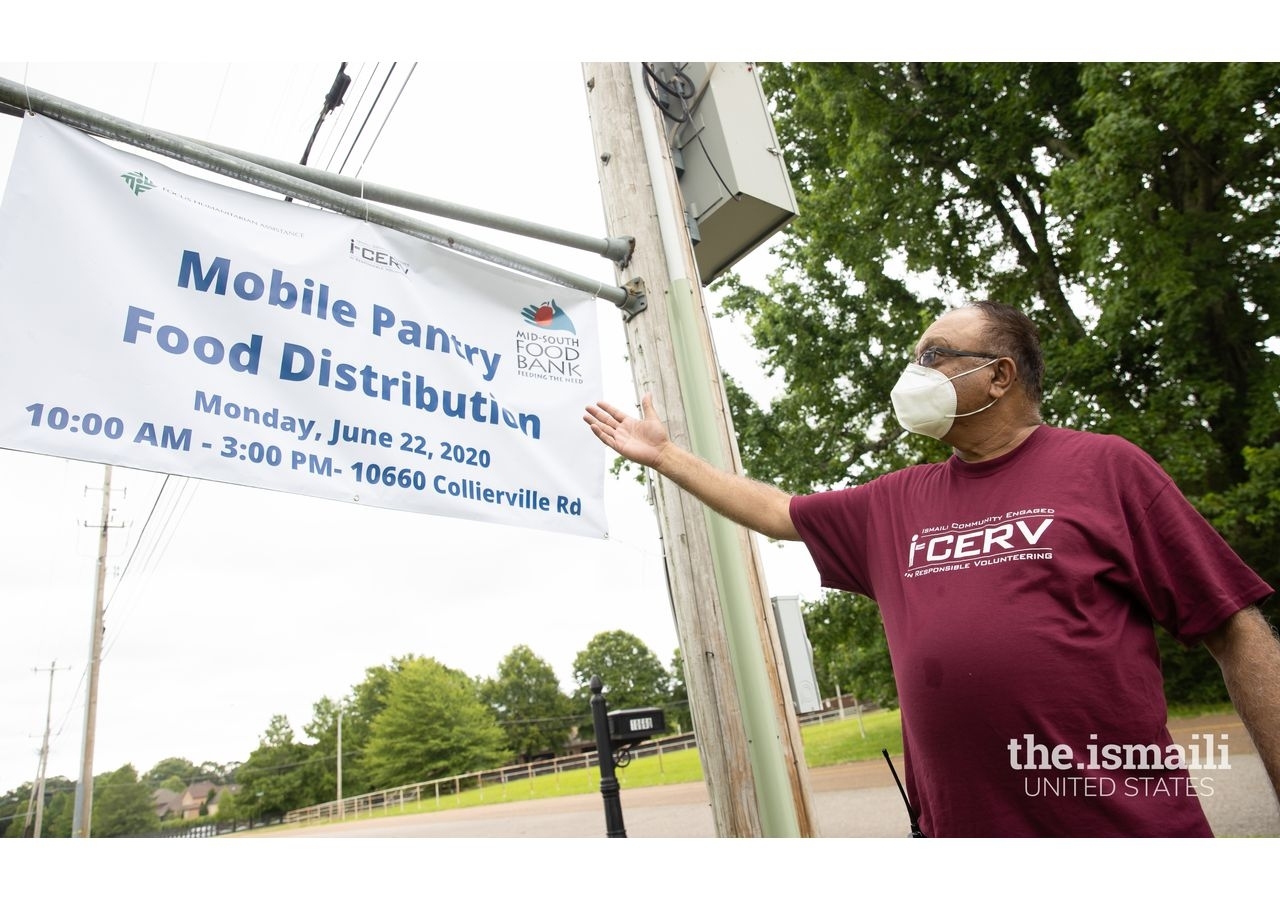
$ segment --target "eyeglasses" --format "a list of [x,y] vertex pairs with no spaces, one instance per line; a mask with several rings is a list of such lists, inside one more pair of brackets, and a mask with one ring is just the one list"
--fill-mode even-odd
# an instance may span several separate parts
[[931,367],[937,362],[939,357],[968,358],[966,357],[993,359],[998,359],[1000,355],[974,351],[958,350],[936,347],[929,347],[920,353],[916,360],[919,365],[926,367]]

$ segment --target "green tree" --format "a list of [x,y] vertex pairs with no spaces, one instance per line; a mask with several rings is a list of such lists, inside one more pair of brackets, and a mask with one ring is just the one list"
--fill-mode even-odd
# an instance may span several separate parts
[[460,774],[494,767],[509,758],[504,735],[491,710],[480,698],[477,686],[467,675],[428,658],[409,658],[391,678],[382,710],[372,720],[364,759],[369,778],[381,789],[416,783],[447,775]]
[[[206,761],[198,765],[184,758],[166,758],[159,762],[143,775],[141,780],[153,788],[165,786],[180,792],[186,787],[196,782],[209,781],[218,785],[227,783],[227,767]],[[172,788],[180,781],[181,787]]]
[[189,786],[190,782],[175,775],[170,775],[158,784],[148,778],[146,782],[154,788],[152,790],[161,788],[169,790],[177,794],[182,794],[185,789]]
[[552,667],[525,645],[517,645],[500,662],[496,678],[484,680],[480,687],[480,696],[493,710],[506,735],[507,744],[521,759],[530,760],[543,753],[559,753],[567,743],[572,717],[570,701],[560,688],[559,681]]
[[94,780],[94,793],[89,834],[94,837],[116,837],[143,836],[159,831],[159,822],[151,798],[152,790],[138,778],[137,772],[132,765],[126,765],[115,771],[97,776]]
[[42,831],[46,837],[71,838],[75,815],[75,783],[59,778],[60,785],[54,790],[52,783],[46,784],[46,808],[42,824]]
[[27,815],[35,785],[29,782],[7,792],[0,800],[0,837],[11,838],[23,838]]
[[307,806],[336,799],[337,793],[338,719],[340,711],[342,716],[343,797],[353,796],[348,788],[352,781],[348,776],[348,761],[357,751],[350,738],[349,716],[342,701],[335,701],[326,696],[322,698],[313,705],[313,718],[302,730],[314,742],[309,748],[308,761],[303,770],[306,788],[310,798]]
[[[344,796],[354,796],[375,790],[380,786],[369,773],[365,758],[365,751],[371,734],[371,723],[385,707],[390,685],[399,672],[408,664],[419,657],[411,654],[393,658],[390,663],[366,669],[364,680],[353,687],[349,695],[343,702],[343,778]],[[323,727],[325,734],[332,734],[332,745],[336,748],[336,711],[331,710],[328,715],[328,721]],[[320,732],[309,733],[315,739]]]
[[893,707],[897,705],[897,692],[881,618],[876,604],[867,597],[838,591],[824,591],[819,601],[804,604],[803,612],[807,634],[813,649],[816,674],[824,690],[835,690],[855,696],[861,702]]
[[[75,783],[62,776],[51,776],[46,779],[44,793],[44,812],[41,831],[43,837],[70,837],[73,808],[72,800],[76,787]],[[0,797],[0,836],[11,838],[20,838],[31,835],[34,830],[34,810],[31,823],[26,822],[30,799],[34,790],[34,783],[28,782]]]
[[590,724],[591,677],[599,676],[603,684],[603,695],[610,711],[657,706],[665,708],[670,698],[670,675],[654,653],[636,636],[621,630],[598,633],[574,659],[573,674],[577,688],[574,695],[575,706]]
[[[1275,228],[1280,67],[1274,64],[955,63],[766,65],[762,74],[796,189],[799,213],[777,255],[781,264],[763,292],[726,278],[724,310],[744,319],[784,391],[765,408],[731,382],[728,391],[746,470],[793,492],[848,485],[907,464],[943,458],[943,444],[900,431],[887,398],[921,330],[945,308],[943,297],[991,298],[1018,305],[1039,324],[1046,355],[1044,411],[1048,423],[1123,434],[1151,452],[1250,564],[1273,584],[1280,573],[1270,528],[1280,517],[1280,371],[1276,351],[1280,234]],[[1185,654],[1164,637],[1169,667],[1191,666],[1185,680],[1221,683],[1211,658],[1201,648]]]
[[1280,374],[1276,323],[1280,310],[1280,280],[1277,185],[1280,180],[1280,64],[1206,63],[1126,65],[1093,64],[1081,70],[1082,108],[1091,123],[1083,138],[1087,152],[1057,173],[1051,200],[1072,211],[1071,238],[1076,241],[1090,299],[1102,310],[1090,334],[1112,376],[1125,380],[1127,402],[1108,409],[1113,430],[1131,437],[1156,455],[1183,489],[1248,561],[1274,584],[1280,573],[1272,526],[1280,516],[1276,447],[1280,436]]
[[252,819],[279,817],[292,810],[310,805],[311,794],[307,790],[304,769],[309,757],[309,746],[295,742],[293,732],[286,716],[277,714],[273,716],[257,747],[237,770],[236,777],[241,789],[234,803],[237,814]]

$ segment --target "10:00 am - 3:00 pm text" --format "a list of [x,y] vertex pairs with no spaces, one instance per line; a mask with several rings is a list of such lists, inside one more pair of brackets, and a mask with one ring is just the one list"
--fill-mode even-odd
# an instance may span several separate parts
[[[29,424],[34,427],[116,441],[124,439],[132,432],[131,442],[182,452],[190,451],[193,446],[192,429],[145,421],[135,429],[127,426],[121,417],[94,412],[74,413],[64,407],[34,403],[24,408],[31,416]],[[201,449],[216,450],[221,457],[275,467],[288,463],[290,468],[328,477],[342,473],[343,469],[335,466],[331,457],[296,450],[286,451],[273,443],[242,440],[234,435],[220,435],[218,443],[200,442]],[[344,443],[398,449],[430,461],[437,457],[426,437],[408,432],[401,433],[397,444],[391,433],[346,425],[335,418],[329,445]],[[411,468],[356,462],[350,466],[358,482],[425,489],[425,474]],[[442,441],[438,443],[440,460],[455,464],[488,469],[492,463],[492,454],[486,449]]]

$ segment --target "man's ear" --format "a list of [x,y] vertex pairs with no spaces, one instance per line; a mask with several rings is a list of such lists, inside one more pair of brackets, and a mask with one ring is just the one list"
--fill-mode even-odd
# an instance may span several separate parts
[[1017,365],[1014,359],[1010,357],[1001,357],[991,366],[992,372],[991,393],[997,397],[1001,397],[1012,389],[1018,378]]

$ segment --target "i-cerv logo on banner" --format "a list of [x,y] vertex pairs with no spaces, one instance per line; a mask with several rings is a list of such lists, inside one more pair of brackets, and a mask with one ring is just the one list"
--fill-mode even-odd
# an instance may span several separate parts
[[348,255],[350,259],[371,266],[407,276],[410,272],[409,266],[404,262],[396,258],[387,250],[355,239],[350,237]]
[[580,369],[581,349],[575,326],[568,314],[552,298],[537,304],[529,304],[520,311],[524,326],[517,329],[515,337],[517,374],[523,377],[553,382],[582,384],[584,380]]

